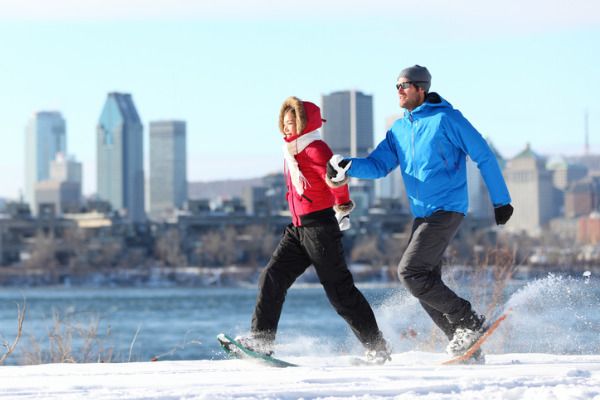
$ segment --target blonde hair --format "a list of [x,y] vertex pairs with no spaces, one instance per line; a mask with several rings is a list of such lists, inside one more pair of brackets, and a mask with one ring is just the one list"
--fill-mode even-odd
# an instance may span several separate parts
[[285,115],[288,111],[293,113],[293,115],[296,121],[296,129],[298,133],[302,133],[306,125],[306,119],[304,107],[302,100],[296,97],[292,96],[286,99],[283,103],[280,110],[279,119],[279,128],[281,133],[285,132],[284,131],[284,126],[283,122]]

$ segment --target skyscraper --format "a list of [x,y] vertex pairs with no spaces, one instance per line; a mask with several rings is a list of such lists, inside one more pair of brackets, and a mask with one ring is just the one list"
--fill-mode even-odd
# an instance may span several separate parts
[[[373,100],[371,96],[355,90],[349,91],[341,91],[322,96],[322,109],[323,117],[326,121],[323,126],[322,131],[324,141],[329,145],[334,154],[340,154],[347,157],[366,157],[373,148],[374,139],[373,134]],[[374,180],[351,180],[353,190],[351,195],[356,204],[358,213],[365,210],[374,202]]]
[[522,230],[533,236],[539,235],[544,227],[553,216],[553,194],[552,173],[546,169],[546,160],[531,150],[528,143],[526,149],[507,162],[505,173],[505,177],[515,210],[509,226],[511,230]]
[[26,201],[28,202],[33,213],[37,212],[36,208],[35,189],[36,183],[48,179],[50,175],[50,165],[58,153],[66,154],[66,124],[60,112],[51,112],[43,111],[35,113],[28,122],[26,129],[25,167],[26,171],[25,194]]
[[123,213],[126,219],[133,222],[139,222],[145,220],[144,203],[143,137],[143,126],[130,94],[118,93],[108,93],[99,121],[97,129],[97,188],[99,197],[109,202],[114,210],[118,210]]
[[350,91],[341,91],[322,96],[322,107],[323,117],[326,121],[323,126],[322,131],[324,140],[331,148],[333,152],[346,156],[357,157],[365,157],[373,148],[373,103],[372,96],[366,95],[358,91],[352,90]]
[[174,210],[182,208],[187,199],[186,146],[186,123],[182,121],[158,121],[150,123],[150,212],[154,218],[164,217]]

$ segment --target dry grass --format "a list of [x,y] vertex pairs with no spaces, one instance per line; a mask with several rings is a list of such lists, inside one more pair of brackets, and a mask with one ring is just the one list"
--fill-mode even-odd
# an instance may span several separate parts
[[[516,260],[516,249],[511,250],[509,247],[498,247],[498,248],[487,251],[480,260],[477,260],[477,269],[476,274],[472,283],[474,299],[476,299],[477,303],[485,306],[485,313],[490,323],[502,312],[506,311],[505,306],[507,299],[507,287],[510,283],[520,265]],[[505,341],[503,335],[494,335],[496,336],[492,342],[487,344],[487,351],[502,352],[505,346]],[[489,289],[491,283],[491,293]]]
[[[38,339],[33,336],[29,337],[29,346],[22,353],[22,364],[63,363],[72,363],[109,362],[113,360],[114,346],[105,344],[111,335],[110,326],[103,334],[99,333],[99,319],[94,316],[88,324],[74,323],[61,316],[59,312],[53,311],[53,322],[48,332],[48,343],[47,348],[43,349]],[[74,342],[78,343],[76,347]]]
[[[507,286],[513,277],[518,266],[515,262],[515,251],[507,248],[496,248],[486,252],[480,260],[476,260],[477,264],[475,274],[472,281],[472,285],[473,301],[477,304],[485,305],[485,315],[492,315],[501,305],[505,303],[505,295]],[[491,294],[488,292],[491,284]]]
[[186,346],[191,345],[199,345],[203,343],[197,339],[188,339],[188,334],[191,332],[187,331],[181,343],[176,345],[170,350],[166,352],[152,357],[150,361],[158,361],[163,358],[175,354],[177,351],[185,349]]
[[[519,265],[515,260],[517,252],[507,247],[498,247],[482,253],[481,257],[474,260],[470,279],[470,295],[466,297],[477,311],[483,312],[488,319],[493,318],[502,310],[506,300],[507,288]],[[441,343],[447,343],[447,339],[440,329],[434,326],[431,331],[424,347],[428,351],[433,351]],[[464,281],[447,270],[443,278],[445,283],[452,288],[464,286]],[[456,263],[451,260],[445,265],[455,265]]]

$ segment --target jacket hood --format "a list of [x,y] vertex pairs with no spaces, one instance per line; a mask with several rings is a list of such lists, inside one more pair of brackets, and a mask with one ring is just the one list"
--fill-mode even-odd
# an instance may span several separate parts
[[299,136],[313,131],[321,127],[324,121],[322,118],[320,108],[313,103],[300,100],[298,97],[291,96],[284,101],[281,107],[279,115],[279,128],[281,133],[283,133],[283,125],[285,110],[291,108],[295,111],[296,117],[296,128],[299,133]]
[[439,108],[453,109],[453,106],[436,92],[428,93],[425,99],[425,102],[411,112],[407,110],[405,112],[405,116],[414,115],[418,116],[427,114],[434,111],[441,109]]

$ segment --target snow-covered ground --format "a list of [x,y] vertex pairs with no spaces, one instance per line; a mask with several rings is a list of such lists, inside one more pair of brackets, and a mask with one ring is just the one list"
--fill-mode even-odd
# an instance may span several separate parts
[[351,366],[348,356],[294,357],[287,360],[303,365],[296,368],[274,368],[240,360],[216,360],[105,364],[50,364],[34,366],[0,366],[0,399],[222,399],[462,399],[534,399],[600,399],[600,355],[583,356],[517,353],[487,356],[487,364],[482,366],[444,366],[439,363],[446,358],[442,353],[410,352],[394,354],[392,362],[381,366]]
[[[311,336],[301,329],[298,335],[289,335],[297,330],[286,327],[288,334],[277,338],[276,355],[301,367],[275,368],[247,361],[216,359],[222,356],[214,335],[208,333],[214,326],[204,325],[206,346],[211,349],[205,359],[192,361],[164,361],[139,363],[51,364],[28,366],[0,366],[0,399],[211,399],[352,399],[359,400],[382,399],[485,399],[532,399],[600,399],[600,283],[584,274],[583,279],[550,275],[544,279],[529,282],[510,296],[508,300],[487,315],[492,319],[494,314],[510,309],[509,317],[484,345],[487,363],[479,366],[445,366],[440,364],[448,357],[441,352],[446,343],[430,333],[436,333],[413,297],[401,292],[387,298],[376,310],[379,325],[395,350],[393,361],[382,366],[351,366],[350,354],[358,354],[361,350],[355,338],[351,338],[348,347],[322,340],[338,333],[327,330],[330,325],[320,308],[311,314],[323,327],[323,335]],[[219,319],[218,315],[225,314],[221,306],[214,322],[218,326],[230,326],[231,321]],[[288,313],[307,314],[311,308],[291,308]],[[297,327],[302,325],[302,320],[294,320]],[[243,303],[231,303],[234,309]],[[339,333],[337,339],[345,337],[346,333]]]

